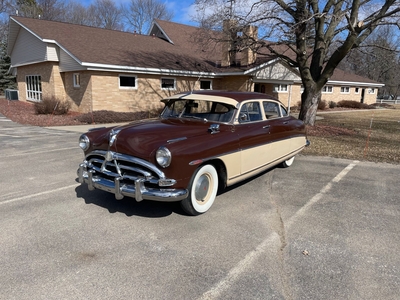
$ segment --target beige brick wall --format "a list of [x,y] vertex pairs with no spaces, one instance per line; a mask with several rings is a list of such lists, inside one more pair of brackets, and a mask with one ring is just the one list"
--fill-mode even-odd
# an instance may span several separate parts
[[[273,84],[269,84],[265,83],[264,86],[266,95],[267,93],[279,99],[285,106],[289,106],[289,99],[290,101],[290,106],[294,106],[298,105],[301,100],[301,84],[296,84],[292,85],[291,90],[288,86],[288,92],[279,92],[277,93],[273,91]],[[321,100],[326,100],[327,104],[331,101],[336,102],[336,103],[342,100],[350,100],[354,101],[361,102],[362,88],[359,88],[357,95],[354,87],[350,87],[350,93],[341,93],[341,86],[333,86],[333,93],[321,93]],[[374,94],[368,93],[369,89],[365,89],[364,96],[364,103],[371,104],[376,103],[376,96],[378,91],[375,87]]]
[[[71,110],[75,111],[84,112],[88,112],[92,111],[92,89],[91,72],[85,71],[79,72],[67,72],[62,74],[63,81],[66,95],[65,98],[72,103]],[[73,78],[74,74],[79,74],[80,82],[80,87],[74,87],[74,83]]]
[[[71,102],[73,111],[86,112],[100,110],[110,110],[123,112],[138,111],[150,111],[162,108],[161,99],[180,92],[194,90],[198,90],[200,86],[199,78],[137,74],[128,74],[109,72],[98,72],[88,71],[60,73],[57,63],[47,62],[18,68],[18,74],[17,78],[20,100],[26,101],[26,92],[25,75],[40,75],[42,80],[42,88],[43,96],[48,97],[55,95],[59,100],[67,100]],[[230,76],[225,78],[210,79],[214,90],[254,91],[254,84],[249,76]],[[279,99],[287,107],[290,99],[290,106],[297,105],[301,98],[300,84],[293,85],[288,92],[273,93],[273,84],[264,83],[264,92]],[[349,94],[340,93],[340,86],[334,86],[333,93],[322,93],[322,100],[331,101],[350,100],[361,101],[362,88],[359,88],[359,93],[355,94],[355,89],[351,86]],[[119,75],[137,76],[137,89],[132,89],[119,88]],[[176,90],[167,90],[161,88],[161,77],[176,79]],[[375,103],[378,88],[373,95],[365,88],[364,103]],[[73,82],[74,73],[79,73],[80,79],[80,87],[74,87]]]
[[[42,91],[42,95],[50,97],[55,96],[60,97],[60,100],[64,100],[64,96],[62,91],[62,82],[60,74],[58,71],[58,67],[56,63],[52,62],[46,62],[44,63],[36,64],[18,68],[18,72],[17,79],[19,94],[19,99],[22,101],[27,101],[26,84],[26,76],[31,75],[41,75]],[[55,94],[59,92],[61,94]],[[56,68],[57,72],[54,71]]]
[[[92,84],[93,110],[111,110],[123,112],[136,111],[149,111],[159,109],[164,105],[159,101],[162,99],[180,92],[187,91],[200,88],[200,84],[197,80],[198,78],[163,76],[140,74],[127,74],[107,72],[94,72],[91,79]],[[125,89],[119,87],[119,75],[137,76],[137,89]],[[176,80],[176,89],[170,90],[161,88],[161,78],[172,78]]]
[[229,76],[229,77],[218,79],[214,79],[213,82],[213,89],[216,90],[223,90],[244,91],[253,91],[253,84],[249,76]]
[[341,93],[341,86],[333,86],[333,90],[332,93],[322,93],[321,96],[321,100],[325,100],[328,104],[331,101],[336,102],[336,103],[342,100],[349,100],[354,101],[361,102],[362,92],[363,94],[363,89],[364,89],[364,103],[368,104],[372,104],[376,102],[376,98],[378,91],[377,87],[374,89],[374,93],[373,94],[368,92],[370,90],[367,88],[362,88],[358,88],[358,93],[356,93],[356,88],[354,87],[350,87],[349,93]]

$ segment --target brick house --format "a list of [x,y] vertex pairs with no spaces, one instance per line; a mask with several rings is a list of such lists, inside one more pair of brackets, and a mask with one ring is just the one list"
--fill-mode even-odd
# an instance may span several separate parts
[[[269,55],[257,55],[249,49],[245,49],[233,57],[229,44],[225,42],[214,43],[205,42],[204,30],[196,27],[165,21],[155,20],[148,35],[144,35],[51,21],[11,16],[9,26],[8,54],[11,58],[11,70],[17,79],[20,101],[40,101],[48,96],[72,103],[72,110],[83,112],[99,110],[130,111],[147,111],[161,107],[159,100],[169,95],[188,90],[203,89],[256,91],[273,95],[288,106],[297,104],[300,100],[301,90],[301,80],[297,71],[280,60]],[[354,100],[366,103],[376,102],[377,91],[383,84],[358,76],[337,70],[324,88],[321,99],[328,101]],[[249,26],[247,34],[257,34],[257,30]]]

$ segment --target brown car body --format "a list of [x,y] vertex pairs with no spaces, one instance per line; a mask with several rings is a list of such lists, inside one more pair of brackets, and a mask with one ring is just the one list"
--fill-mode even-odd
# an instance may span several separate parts
[[[96,188],[114,193],[117,199],[127,196],[134,197],[138,202],[144,199],[160,201],[182,201],[182,206],[187,213],[195,215],[206,211],[214,200],[216,188],[229,186],[252,176],[280,163],[290,165],[293,157],[303,149],[308,143],[303,122],[289,115],[280,102],[264,94],[246,92],[196,91],[175,95],[162,101],[167,105],[159,119],[144,120],[113,128],[107,128],[91,131],[82,136],[80,140],[84,145],[85,159],[78,171],[80,183],[86,182],[91,190]],[[211,167],[205,168],[206,173],[196,178],[196,174],[206,165]],[[161,148],[161,161],[166,164],[162,167],[156,159]],[[175,106],[183,108],[178,111]],[[208,191],[213,185],[213,191]],[[266,111],[272,109],[276,111]]]

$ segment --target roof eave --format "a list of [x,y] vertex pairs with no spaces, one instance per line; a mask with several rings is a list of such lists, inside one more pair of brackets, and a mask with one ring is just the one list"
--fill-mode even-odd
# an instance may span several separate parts
[[327,84],[338,85],[347,86],[351,86],[370,87],[381,87],[385,86],[385,84],[379,83],[358,82],[344,81],[342,81],[328,80]]
[[96,64],[97,63],[82,62],[82,66],[89,70],[99,71],[120,72],[136,73],[145,74],[169,75],[193,77],[212,78],[217,77],[217,74],[212,72],[186,71],[188,70],[177,70],[158,68],[152,68],[136,67],[116,65]]

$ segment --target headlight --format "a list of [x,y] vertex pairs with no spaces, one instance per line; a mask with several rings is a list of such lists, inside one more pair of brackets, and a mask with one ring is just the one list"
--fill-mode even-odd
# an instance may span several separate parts
[[166,147],[161,147],[157,150],[156,155],[156,160],[159,165],[164,168],[168,167],[170,165],[171,161],[172,158],[171,153]]
[[82,150],[85,151],[89,148],[90,144],[90,141],[88,137],[84,134],[82,134],[79,139],[79,145]]

